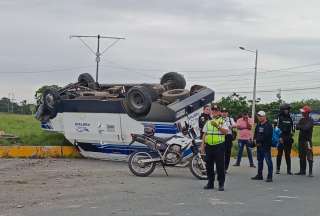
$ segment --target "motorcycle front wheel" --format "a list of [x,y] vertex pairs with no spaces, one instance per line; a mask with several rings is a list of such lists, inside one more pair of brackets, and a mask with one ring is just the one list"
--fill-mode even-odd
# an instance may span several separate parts
[[129,168],[132,173],[137,176],[144,177],[146,177],[150,175],[154,170],[156,166],[156,162],[143,162],[143,160],[152,159],[152,156],[147,152],[136,152],[132,154],[131,154],[128,161]]
[[202,158],[200,154],[197,154],[193,156],[192,159],[189,164],[189,168],[192,174],[197,178],[201,180],[206,180],[207,178],[207,174],[205,165],[205,161]]

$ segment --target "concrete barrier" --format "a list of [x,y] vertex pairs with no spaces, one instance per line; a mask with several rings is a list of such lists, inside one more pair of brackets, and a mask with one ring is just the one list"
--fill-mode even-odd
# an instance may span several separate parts
[[73,146],[22,146],[17,145],[13,146],[0,146],[0,157],[3,158],[45,158],[52,157],[56,158],[61,157],[81,157],[77,148]]

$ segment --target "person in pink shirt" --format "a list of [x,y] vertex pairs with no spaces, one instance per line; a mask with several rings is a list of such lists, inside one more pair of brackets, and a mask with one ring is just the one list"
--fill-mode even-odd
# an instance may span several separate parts
[[250,119],[247,112],[242,113],[242,117],[238,119],[236,123],[236,128],[237,126],[239,136],[238,137],[238,141],[239,149],[237,157],[237,160],[234,166],[240,166],[240,164],[243,152],[244,146],[246,146],[247,153],[250,164],[250,167],[256,168],[255,167],[253,160],[251,148],[250,144],[252,143],[252,132],[251,130],[253,126],[253,122],[251,118]]

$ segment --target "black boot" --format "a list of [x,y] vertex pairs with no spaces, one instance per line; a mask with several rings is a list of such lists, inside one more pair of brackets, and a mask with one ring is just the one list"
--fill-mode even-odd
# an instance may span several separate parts
[[312,177],[313,177],[313,169],[312,171],[313,167],[313,161],[308,161],[309,163],[309,175],[307,176]]
[[224,184],[220,184],[219,182],[219,186],[218,191],[224,191]]
[[300,162],[300,171],[294,174],[297,175],[306,175],[304,162],[303,161],[301,158],[299,162]]
[[291,159],[288,159],[287,162],[287,173],[288,175],[292,175],[291,168]]
[[268,178],[267,176],[266,182],[272,182],[273,180],[272,179],[272,175],[268,175]]
[[258,174],[250,179],[254,180],[263,180],[263,176]]
[[204,189],[207,190],[214,189],[214,183],[212,182],[213,183],[209,182],[208,183],[208,184],[204,186]]

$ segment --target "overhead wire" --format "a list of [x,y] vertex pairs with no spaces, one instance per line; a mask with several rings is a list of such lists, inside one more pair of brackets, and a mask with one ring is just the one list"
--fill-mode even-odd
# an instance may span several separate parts
[[21,71],[3,71],[1,72],[0,70],[0,74],[28,74],[43,73],[60,72],[70,71],[80,69],[91,68],[96,66],[80,66],[76,67],[73,67],[57,69],[41,70],[36,71],[38,70]]

